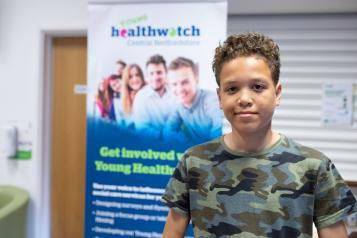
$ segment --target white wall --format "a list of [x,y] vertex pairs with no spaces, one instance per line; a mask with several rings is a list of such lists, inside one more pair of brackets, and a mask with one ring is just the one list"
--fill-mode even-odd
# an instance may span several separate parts
[[[9,121],[13,121],[24,124],[31,123],[33,127],[33,159],[26,161],[16,161],[7,159],[0,155],[0,185],[7,184],[19,186],[29,190],[31,199],[29,213],[29,238],[44,238],[49,237],[49,221],[46,215],[49,208],[46,198],[49,193],[46,188],[44,179],[48,179],[46,171],[49,158],[45,158],[43,153],[45,149],[42,143],[44,134],[43,127],[44,123],[43,118],[44,109],[43,105],[44,75],[44,32],[83,31],[87,29],[87,0],[30,0],[26,1],[14,0],[0,0],[0,78],[1,82],[0,93],[0,127]],[[277,0],[270,2],[275,4],[262,5],[260,0],[258,9],[255,1],[233,1],[229,1],[229,12],[246,14],[251,13],[269,13],[328,12],[357,12],[357,0],[323,0],[323,7],[316,5],[310,6],[311,1],[306,1],[297,6],[295,0]],[[293,9],[290,4],[295,4]]]
[[48,228],[49,221],[43,217],[44,195],[50,191],[43,190],[44,160],[42,153],[42,129],[43,102],[42,98],[44,78],[44,42],[43,31],[75,30],[82,30],[87,28],[87,0],[34,0],[30,1],[12,0],[0,0],[0,78],[1,82],[0,91],[0,127],[9,121],[13,121],[24,124],[33,123],[33,158],[28,161],[19,161],[9,160],[0,155],[0,185],[7,184],[20,186],[28,190],[31,198],[28,221],[29,221],[28,238],[49,237]]

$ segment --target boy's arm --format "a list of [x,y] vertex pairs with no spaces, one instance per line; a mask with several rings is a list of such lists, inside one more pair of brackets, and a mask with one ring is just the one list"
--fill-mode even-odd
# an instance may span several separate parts
[[341,221],[334,224],[324,228],[318,230],[318,232],[319,238],[337,238],[335,237],[342,238],[348,238],[347,230],[343,221]]
[[189,223],[189,218],[180,214],[176,212],[172,209],[170,209],[167,218],[163,233],[163,238],[183,238],[185,234],[187,227]]

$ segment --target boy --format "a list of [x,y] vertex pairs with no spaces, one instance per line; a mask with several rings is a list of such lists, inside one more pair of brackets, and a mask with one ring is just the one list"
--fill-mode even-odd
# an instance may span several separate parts
[[169,64],[168,71],[168,80],[171,91],[176,98],[178,102],[177,108],[174,107],[169,117],[166,125],[164,129],[164,138],[167,140],[182,142],[187,143],[194,142],[201,143],[217,137],[222,134],[222,123],[223,115],[219,108],[218,99],[214,92],[198,88],[199,80],[198,69],[191,59],[183,57],[178,57]]
[[286,238],[305,237],[312,237],[312,222],[316,225],[320,238],[347,238],[347,232],[342,220],[346,215],[357,211],[356,200],[330,160],[318,151],[301,145],[282,135],[272,131],[271,122],[275,107],[279,105],[282,88],[279,82],[280,63],[279,48],[273,40],[259,33],[248,33],[228,37],[224,44],[216,48],[213,68],[219,88],[217,90],[221,108],[232,127],[232,132],[214,140],[187,150],[174,173],[162,199],[170,208],[165,227],[163,237],[183,237],[190,218],[194,227],[195,237],[282,237]]

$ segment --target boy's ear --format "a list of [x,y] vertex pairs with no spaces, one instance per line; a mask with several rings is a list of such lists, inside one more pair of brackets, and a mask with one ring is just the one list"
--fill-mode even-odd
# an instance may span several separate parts
[[218,88],[220,87],[216,88],[216,92],[219,100],[219,105],[220,109],[222,109],[221,100],[220,92],[220,88]]
[[280,82],[279,81],[275,88],[276,92],[276,106],[279,106],[280,104],[281,97],[282,93],[282,86]]

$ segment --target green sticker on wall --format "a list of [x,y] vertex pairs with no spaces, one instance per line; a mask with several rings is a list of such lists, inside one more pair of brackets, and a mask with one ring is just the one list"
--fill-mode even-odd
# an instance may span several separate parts
[[11,157],[11,159],[20,160],[30,160],[32,157],[32,151],[20,150],[19,150],[15,153],[17,154],[13,157]]

